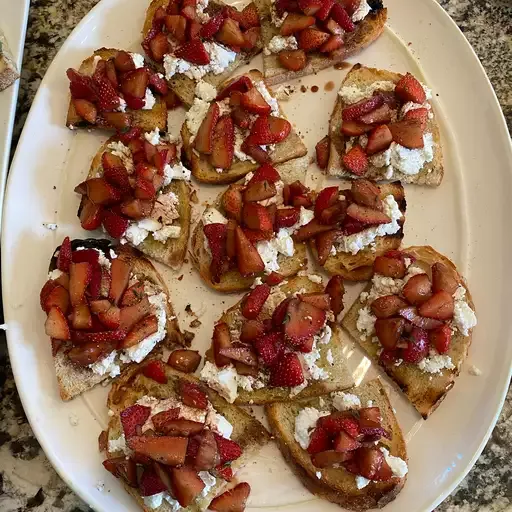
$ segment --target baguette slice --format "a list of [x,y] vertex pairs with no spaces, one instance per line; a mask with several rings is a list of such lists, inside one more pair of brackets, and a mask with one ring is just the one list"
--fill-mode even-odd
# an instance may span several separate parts
[[[173,192],[178,197],[179,201],[178,211],[180,216],[177,220],[181,228],[181,233],[179,237],[174,239],[170,238],[163,243],[154,239],[151,233],[136,248],[146,255],[161,263],[169,266],[174,269],[178,269],[182,266],[186,252],[190,230],[191,211],[190,198],[191,189],[188,183],[182,180],[173,180],[168,186],[163,189],[163,193]],[[102,176],[103,172],[102,161],[102,156],[110,143],[119,141],[118,136],[113,136],[104,143],[96,154],[91,164],[87,179]],[[78,211],[79,217],[83,204],[83,198]]]
[[[320,405],[320,397],[294,402],[270,404],[266,406],[266,411],[272,431],[285,458],[306,488],[315,495],[351,510],[362,511],[372,508],[381,508],[396,498],[405,483],[406,477],[400,478],[396,477],[386,482],[372,482],[362,489],[357,489],[354,475],[342,468],[321,469],[321,478],[316,477],[319,469],[312,464],[310,455],[295,441],[295,419],[300,410],[306,407],[314,407],[325,411]],[[373,406],[380,408],[383,427],[393,434],[391,440],[382,438],[381,442],[389,451],[392,456],[400,457],[407,462],[406,446],[404,438],[386,393],[379,380],[375,379],[352,389],[347,392],[358,396],[363,406],[371,399]],[[321,396],[328,409],[333,409],[331,396]]]
[[[127,407],[146,395],[161,399],[178,396],[178,380],[183,379],[200,385],[207,394],[209,400],[216,410],[230,422],[234,428],[231,438],[241,446],[243,452],[241,457],[232,462],[231,467],[234,474],[249,463],[262,447],[270,441],[270,435],[261,423],[240,408],[227,402],[218,394],[200,383],[196,377],[173,370],[170,366],[165,365],[165,370],[168,380],[167,384],[160,384],[142,375],[137,368],[126,369],[113,385],[108,397],[107,406],[114,414],[110,420],[108,427],[108,439],[113,440],[121,437],[122,429],[119,413]],[[186,508],[179,509],[185,512],[198,512],[206,510],[213,498],[224,490],[226,482],[218,477],[218,482],[203,499]],[[151,509],[144,505],[144,501],[137,489],[124,485],[127,491],[137,502],[145,512],[151,512],[155,509]],[[159,512],[172,512],[171,505],[164,500],[161,506],[156,509]],[[108,457],[122,456],[122,452],[108,452]]]
[[[203,230],[204,226],[201,216],[192,234],[191,239],[190,255],[192,264],[198,271],[201,277],[206,284],[217,291],[230,293],[243,291],[249,289],[256,278],[262,276],[243,277],[238,270],[233,269],[222,275],[219,283],[213,282],[210,270],[211,256],[207,249],[208,243]],[[294,242],[295,254],[291,257],[278,254],[279,273],[286,278],[292,277],[307,265],[307,252],[305,243]],[[289,161],[276,167],[284,183],[291,183],[297,180],[304,181],[308,164],[307,157]],[[221,204],[221,200],[224,192],[220,192],[212,206],[224,214]],[[239,183],[244,183],[243,178]]]
[[[314,397],[335,391],[346,389],[354,385],[354,380],[345,360],[342,342],[342,331],[334,321],[331,325],[332,335],[330,342],[326,344],[318,344],[317,348],[321,354],[316,365],[328,372],[330,376],[325,380],[310,380],[308,386],[297,394],[290,396],[290,388],[278,387],[266,387],[249,391],[240,389],[234,404],[252,404],[261,405],[274,402],[285,401]],[[299,276],[284,282],[274,288],[258,318],[262,320],[271,317],[274,308],[285,298],[298,293],[310,293],[323,292],[324,286],[313,281],[308,278]],[[226,311],[218,321],[224,322],[229,326],[232,333],[240,331],[244,318],[241,312],[242,299]],[[334,363],[330,365],[327,359],[327,353],[330,348]]]
[[[369,2],[373,9],[356,27],[353,32],[345,34],[345,43],[340,49],[333,52],[328,56],[319,52],[307,53],[307,63],[304,69],[297,71],[287,70],[281,65],[277,54],[263,55],[264,73],[266,82],[272,86],[309,75],[317,73],[322,70],[333,66],[344,61],[349,57],[361,51],[371,44],[382,34],[387,18],[387,9],[382,7],[382,1]],[[273,24],[271,18],[272,0],[255,0],[259,12],[262,25],[262,37],[264,47],[268,46],[271,39],[280,34],[280,29]]]
[[[262,51],[261,37],[254,49],[238,53],[235,59],[222,73],[218,74],[208,73],[200,79],[217,87],[223,82],[239,68],[244,65],[249,64],[253,57]],[[190,107],[193,102],[195,93],[196,81],[183,74],[176,74],[168,82],[168,84],[186,106]],[[156,10],[160,7],[165,7],[170,3],[169,0],[152,0],[147,11],[142,33],[143,40],[152,28],[152,21]],[[225,6],[224,2],[210,1],[208,7],[207,12],[215,12],[220,10]],[[165,72],[162,65],[158,63],[161,72]]]
[[1,30],[0,31],[0,91],[4,90],[15,82],[19,77],[19,75],[16,64],[8,45],[6,39]]
[[[194,151],[190,142],[191,134],[185,121],[182,127],[181,132],[185,153],[189,162],[192,173],[197,180],[204,183],[221,184],[231,183],[239,179],[259,167],[259,164],[248,161],[240,161],[235,156],[231,168],[220,173],[212,166],[207,156]],[[298,134],[292,129],[288,137],[282,142],[275,145],[275,149],[269,153],[273,165],[279,164],[307,155],[307,149]],[[245,74],[250,77],[252,81],[259,81],[263,80],[263,76],[259,70],[252,70]],[[281,107],[280,108],[280,117],[286,118]]]
[[[434,111],[431,107],[432,118],[428,120],[425,132],[432,132],[434,143],[434,159],[430,162],[426,162],[422,169],[415,175],[408,175],[395,170],[392,179],[398,179],[403,183],[409,183],[421,185],[437,186],[441,183],[444,174],[443,161],[439,129]],[[342,122],[342,112],[346,105],[341,97],[337,95],[336,103],[330,119],[329,129],[330,139],[330,156],[326,174],[340,178],[354,178],[353,174],[346,171],[342,163],[342,158],[345,153],[345,144],[348,138],[341,133],[340,129]],[[364,87],[374,82],[383,81],[390,81],[397,83],[403,75],[385,70],[364,67],[360,64],[355,64],[349,72],[342,83],[342,87],[347,86]],[[373,180],[386,180],[387,167],[376,167],[370,163],[364,177]]]
[[[354,255],[350,253],[342,252],[338,252],[334,255],[328,257],[323,267],[329,274],[336,275],[340,275],[345,279],[352,281],[369,280],[373,272],[373,263],[376,257],[382,255],[388,251],[394,249],[398,249],[404,236],[403,230],[403,226],[405,222],[406,202],[404,189],[400,182],[394,182],[392,183],[379,185],[382,199],[391,194],[393,195],[398,204],[403,216],[400,222],[401,228],[397,233],[390,235],[376,237],[374,248],[368,247],[360,251]],[[313,238],[310,242],[310,246],[316,259],[317,257],[316,245]]]
[[[112,380],[108,374],[98,375],[88,368],[76,366],[70,362],[63,349],[60,349],[54,357],[54,363],[60,394],[62,400],[69,400],[101,383],[106,383]],[[129,247],[112,246],[109,240],[103,239],[88,239],[84,240],[72,240],[72,250],[79,247],[96,248],[106,252],[112,249],[122,258],[131,262],[133,274],[156,285],[170,298],[169,290],[159,274],[152,264],[137,251]],[[161,354],[163,345],[170,348],[180,345],[187,345],[179,328],[170,299],[166,303],[166,327],[167,333],[165,338],[155,346],[150,355]],[[49,268],[50,272],[56,268],[57,259],[56,254],[59,248],[57,248],[51,260]],[[121,368],[138,366],[134,363],[122,364]]]
[[[469,331],[469,335],[465,336],[457,330],[453,333],[450,348],[446,354],[450,357],[455,368],[453,370],[443,369],[441,373],[428,373],[420,370],[417,365],[403,362],[399,365],[391,364],[383,364],[379,362],[380,343],[372,343],[372,337],[363,336],[357,328],[357,323],[359,312],[366,304],[358,299],[353,305],[342,320],[342,326],[363,348],[371,359],[381,364],[386,372],[398,385],[425,420],[441,403],[450,389],[454,386],[455,380],[459,374],[472,340],[472,330]],[[403,249],[403,252],[414,255],[419,265],[424,264],[430,266],[437,262],[441,262],[455,272],[461,285],[466,289],[466,298],[471,309],[475,310],[471,295],[464,278],[460,275],[452,262],[429,246],[417,246]],[[371,282],[364,291],[368,292],[371,287]]]
[[[160,96],[155,95],[156,102],[152,109],[148,110],[132,110],[127,107],[126,112],[131,114],[132,118],[132,127],[137,127],[144,131],[151,131],[157,128],[163,131],[167,130],[167,107],[165,102]],[[98,56],[105,60],[115,56],[119,50],[108,48],[100,48],[94,52],[91,56],[83,61],[78,70],[81,73],[88,75],[93,74],[94,58]],[[65,125],[71,129],[84,127],[90,129],[98,129],[98,125],[92,125],[79,116],[72,101],[70,101]],[[115,127],[111,127],[112,132],[116,130]]]

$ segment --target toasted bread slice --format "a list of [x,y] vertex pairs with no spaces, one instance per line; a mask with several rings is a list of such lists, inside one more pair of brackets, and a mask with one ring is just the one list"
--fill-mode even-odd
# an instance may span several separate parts
[[[61,400],[69,400],[101,383],[112,380],[108,374],[100,375],[85,367],[80,367],[71,363],[66,354],[66,345],[57,352],[54,358],[54,363]],[[106,254],[111,249],[115,251],[117,256],[131,262],[133,274],[155,285],[170,298],[169,290],[159,274],[150,261],[143,257],[141,253],[129,247],[112,246],[109,240],[102,239],[88,239],[84,240],[72,240],[73,251],[79,247],[94,248],[101,250]],[[170,348],[187,344],[179,328],[170,299],[165,303],[166,317],[166,337],[158,343],[150,354],[160,354],[163,346]],[[57,261],[56,253],[60,249],[57,248],[50,262],[49,271],[55,270]],[[134,363],[120,365],[121,367],[138,366]]]
[[[379,187],[381,191],[380,197],[383,199],[391,193],[397,202],[404,218],[398,223],[402,226],[399,231],[392,235],[380,236],[376,238],[374,247],[368,247],[360,251],[354,255],[350,253],[342,252],[338,252],[334,255],[328,257],[323,267],[329,274],[340,275],[345,279],[352,281],[369,280],[373,272],[373,263],[376,257],[382,255],[388,251],[394,249],[398,249],[404,236],[403,230],[403,226],[405,222],[406,202],[404,189],[400,182],[395,182],[387,184],[381,184]],[[309,244],[316,259],[317,257],[317,250],[313,239]]]
[[[253,57],[257,55],[262,49],[261,37],[260,39],[252,50],[238,53],[235,59],[222,73],[218,74],[208,73],[200,79],[217,87],[231,75],[240,67],[246,64],[249,64]],[[195,92],[196,81],[183,74],[176,74],[168,82],[170,86],[184,104],[188,107],[193,103]],[[152,0],[147,10],[142,33],[143,40],[152,28],[152,21],[156,10],[160,7],[165,7],[169,4],[169,0]],[[215,12],[221,10],[224,6],[223,2],[209,1],[207,12]],[[158,66],[163,73],[163,67],[160,63]]]
[[[372,43],[382,34],[387,18],[387,9],[382,7],[382,2],[368,2],[375,5],[372,11],[358,24],[353,32],[345,34],[345,43],[340,49],[333,52],[328,56],[319,52],[307,53],[307,63],[304,69],[297,71],[288,70],[282,67],[277,54],[263,55],[264,73],[266,82],[272,86],[308,75],[315,74],[322,70],[333,66],[344,61],[349,57],[361,51]],[[271,39],[280,34],[280,29],[272,23],[271,10],[273,4],[272,0],[255,0],[260,16],[262,27],[262,37],[264,47],[268,46]]]
[[[432,133],[434,144],[434,153],[432,162],[426,162],[421,170],[417,174],[407,175],[394,168],[392,179],[398,179],[403,183],[411,183],[420,185],[437,186],[441,183],[444,173],[440,134],[434,110],[430,107],[432,117],[428,119],[425,133]],[[330,156],[326,174],[342,178],[354,178],[355,176],[343,167],[342,158],[346,151],[346,142],[349,138],[340,132],[342,121],[342,112],[346,105],[341,97],[337,95],[336,103],[329,122],[330,146]],[[375,82],[384,81],[390,81],[396,83],[401,79],[403,75],[385,70],[364,67],[360,64],[355,64],[346,76],[341,86],[366,87]],[[390,179],[386,167],[377,167],[370,162],[364,177],[373,180],[379,180]]]
[[14,83],[19,77],[17,67],[4,35],[0,28],[0,92]]
[[[400,478],[396,477],[384,482],[371,482],[361,490],[357,488],[354,475],[342,468],[334,468],[322,469],[318,478],[319,469],[312,464],[310,455],[295,441],[295,418],[304,407],[312,407],[322,410],[333,410],[332,398],[328,395],[324,397],[285,403],[276,403],[265,406],[272,431],[285,458],[304,485],[314,494],[350,510],[362,511],[372,508],[381,508],[396,498],[405,483],[406,477]],[[377,378],[358,387],[353,388],[347,391],[359,397],[362,405],[372,400],[374,407],[379,407],[382,415],[382,426],[392,434],[391,441],[382,437],[381,444],[388,449],[391,455],[407,461],[407,457],[405,441],[386,392]],[[320,399],[327,405],[321,406]]]
[[[357,323],[359,312],[366,304],[358,299],[355,302],[342,320],[342,325],[345,329],[362,347],[367,353],[370,358],[382,365],[387,374],[395,381],[425,420],[440,404],[446,396],[447,392],[454,386],[455,379],[459,374],[472,340],[472,330],[466,337],[456,329],[452,334],[452,340],[449,350],[445,355],[449,356],[455,368],[451,370],[445,368],[439,373],[428,373],[421,370],[417,365],[404,362],[398,365],[392,363],[388,364],[379,363],[380,343],[372,343],[372,337],[364,336],[357,328]],[[471,295],[463,277],[459,274],[454,264],[447,258],[439,253],[429,246],[417,246],[403,249],[403,251],[414,256],[421,267],[422,262],[430,266],[437,262],[441,262],[455,272],[461,285],[466,289],[466,299],[473,312],[475,309]],[[371,290],[371,283],[366,287],[365,292]]]
[[[341,329],[334,321],[331,325],[332,335],[329,343],[316,345],[321,357],[316,361],[317,366],[327,371],[330,376],[324,380],[317,380],[311,379],[306,387],[296,394],[290,393],[291,389],[282,387],[266,387],[249,391],[242,389],[238,389],[238,396],[234,403],[239,404],[252,404],[261,405],[274,402],[300,399],[313,397],[339,390],[344,390],[354,385],[354,380],[345,360],[341,338]],[[262,320],[266,318],[271,318],[273,310],[282,300],[297,293],[309,293],[322,292],[325,288],[320,284],[314,282],[307,277],[295,277],[292,279],[283,281],[280,285],[274,288],[258,318]],[[242,299],[225,312],[219,320],[229,325],[232,334],[240,331],[244,318],[241,312]],[[333,363],[328,363],[327,354],[330,349],[332,353]]]
[[[234,269],[222,275],[219,283],[213,282],[210,270],[211,256],[207,249],[208,243],[203,230],[204,226],[201,216],[191,236],[190,255],[192,264],[199,272],[204,282],[209,286],[217,291],[230,293],[242,291],[249,289],[257,277],[261,277],[263,274],[250,277],[243,277],[238,270]],[[291,257],[278,254],[278,262],[280,269],[280,274],[287,278],[292,277],[307,265],[307,252],[305,243],[294,242],[295,254]],[[276,167],[284,183],[291,183],[297,179],[304,181],[307,168],[307,157],[290,161]],[[221,202],[224,191],[217,196],[213,206],[222,213],[224,213]],[[239,181],[244,184],[244,179]]]
[[[163,189],[163,194],[172,192],[178,197],[179,201],[178,209],[179,217],[175,222],[181,227],[181,232],[179,238],[169,238],[163,243],[154,239],[151,233],[136,248],[146,255],[174,269],[179,269],[183,263],[186,252],[190,230],[191,211],[190,198],[191,189],[188,183],[182,180],[173,180],[168,186]],[[118,136],[113,136],[104,143],[96,154],[92,162],[88,175],[88,179],[96,177],[102,176],[103,172],[102,161],[102,156],[110,143],[119,141]],[[77,212],[79,217],[83,203],[83,199]]]
[[[247,464],[270,439],[270,435],[261,423],[240,408],[227,402],[214,391],[201,384],[196,377],[175,371],[169,366],[165,364],[165,371],[168,378],[167,384],[160,384],[139,373],[137,368],[131,368],[124,372],[113,385],[108,398],[107,405],[113,412],[118,413],[144,396],[150,396],[161,399],[179,396],[178,381],[182,379],[198,384],[204,389],[213,407],[231,423],[234,428],[231,439],[238,443],[243,451],[241,457],[230,463],[234,474]],[[186,508],[180,509],[186,512],[198,512],[206,510],[214,497],[222,492],[227,483],[218,477],[217,482],[202,499]],[[109,423],[108,430],[108,440],[115,440],[121,436],[122,430],[119,414],[114,414]],[[156,509],[151,509],[144,505],[144,501],[137,489],[124,485],[127,491],[137,502],[145,512],[151,512]],[[161,506],[157,508],[158,512],[170,512],[174,509],[164,500]],[[109,457],[121,456],[122,452],[108,452]]]
[[[151,131],[157,128],[162,131],[166,131],[167,127],[167,107],[165,101],[159,96],[155,95],[155,104],[152,109],[146,110],[134,110],[127,108],[126,112],[132,115],[132,126],[137,127],[144,131]],[[98,128],[116,130],[116,127],[101,126],[101,127],[89,123],[79,116],[72,101],[70,101],[67,115],[66,124],[70,129],[79,128],[97,129]],[[92,75],[94,68],[94,61],[96,56],[106,60],[115,56],[119,50],[107,48],[100,48],[94,52],[91,56],[83,61],[78,70],[81,74]]]
[[[197,180],[204,183],[221,184],[231,183],[239,179],[259,167],[260,164],[248,161],[240,161],[235,156],[231,168],[222,172],[217,172],[210,162],[207,156],[194,151],[190,141],[191,135],[185,122],[182,127],[181,133],[183,141],[185,153],[189,162],[192,173]],[[290,160],[299,158],[307,154],[307,149],[298,134],[292,129],[288,137],[282,142],[275,145],[275,149],[269,152],[272,165],[280,164]],[[263,76],[259,70],[252,70],[245,74],[250,77],[252,81],[259,81],[263,80]],[[281,107],[280,108],[280,117],[286,118]]]

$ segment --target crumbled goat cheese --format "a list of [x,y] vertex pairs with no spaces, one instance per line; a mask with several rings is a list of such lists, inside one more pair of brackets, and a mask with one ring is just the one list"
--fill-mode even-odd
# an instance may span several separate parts
[[428,373],[436,374],[437,373],[441,373],[443,369],[454,369],[455,367],[452,362],[451,357],[446,355],[434,354],[421,360],[418,364],[419,369]]
[[188,129],[191,134],[190,143],[192,143],[201,125],[203,120],[207,113],[209,108],[209,103],[201,99],[196,97],[192,105],[186,114],[186,124]]
[[336,392],[331,394],[333,401],[334,406],[337,410],[342,411],[359,408],[361,407],[361,403],[359,397],[353,394],[341,392]]
[[79,422],[79,419],[77,415],[72,413],[71,413],[68,418],[71,426],[78,426]]
[[182,162],[179,162],[171,167],[168,163],[164,168],[164,179],[163,186],[169,185],[173,179],[178,180],[190,181],[191,175],[191,171],[182,164]]
[[352,20],[353,22],[357,22],[363,20],[368,14],[371,10],[371,8],[369,4],[368,4],[366,0],[361,0],[361,1],[358,7],[352,15]]
[[390,467],[393,473],[393,476],[397,477],[402,478],[408,473],[408,467],[405,461],[399,457],[394,456],[390,455],[388,450],[383,447],[379,448],[384,455],[386,461]]
[[355,478],[356,485],[357,489],[362,489],[366,487],[371,481],[371,480],[359,475],[358,474]]
[[322,477],[322,473],[319,471],[318,470],[315,474],[318,479],[321,479]]
[[156,102],[156,100],[153,94],[149,88],[146,89],[143,110],[151,110],[154,106]]
[[315,408],[310,407],[306,407],[301,410],[295,419],[295,433],[294,435],[295,439],[304,450],[309,446],[311,431],[314,429],[319,418],[329,415],[329,412],[321,411]]
[[478,376],[482,375],[482,371],[477,367],[474,365],[470,365],[468,369],[469,373],[474,376]]
[[374,91],[383,91],[392,92],[395,88],[395,83],[391,81],[375,81],[363,87],[359,86],[344,86],[339,90],[338,94],[346,104],[352,104],[362,100],[373,95]]
[[326,358],[328,362],[331,366],[334,365],[334,359],[331,348],[330,350],[329,348],[326,355]]
[[459,286],[453,295],[454,299],[454,310],[453,325],[465,336],[469,336],[469,330],[476,326],[477,322],[476,316],[474,312],[466,301],[465,296],[466,290],[463,286]]
[[144,57],[140,54],[136,53],[131,53],[132,52],[129,53],[132,58],[133,61],[136,68],[136,69],[144,67],[145,65]]
[[265,48],[264,53],[269,56],[272,52],[276,54],[284,50],[295,50],[298,48],[298,44],[296,38],[292,35],[285,37],[278,35],[273,37]]
[[113,142],[108,144],[107,148],[113,155],[118,157],[121,159],[124,166],[129,173],[133,172],[134,167],[132,154],[129,148],[119,141],[120,142]]
[[117,356],[117,352],[115,350],[107,356],[97,361],[88,367],[93,371],[93,372],[101,376],[107,374],[112,378],[114,378],[120,374],[120,365],[115,363],[114,362]]
[[311,378],[314,380],[325,380],[329,378],[329,372],[324,369],[320,367],[316,364],[321,357],[320,351],[317,347],[317,341],[318,337],[315,336],[312,347],[311,351],[308,353],[302,353],[298,356],[303,366],[303,370],[306,376]]
[[326,344],[330,342],[332,335],[332,330],[330,326],[329,325],[325,325],[323,329],[319,334],[315,336],[315,341],[319,341],[317,342],[321,344]]
[[99,492],[103,492],[104,490],[105,484],[102,480],[98,481],[96,485],[96,488]]
[[291,388],[290,392],[289,397],[292,398],[297,395],[301,392],[308,386],[308,382],[306,378],[303,383],[299,385],[292,388]]
[[48,280],[55,280],[59,278],[59,277],[63,275],[63,272],[58,269],[54,269],[48,273]]
[[228,222],[227,218],[222,215],[216,208],[210,207],[204,211],[202,219],[203,224],[206,225],[216,223],[226,224]]
[[209,102],[215,99],[217,95],[217,90],[214,86],[207,82],[201,80],[196,84],[195,91],[195,95],[201,99],[205,101]]
[[236,125],[234,131],[235,135],[234,148],[234,156],[241,161],[249,161],[255,164],[255,160],[244,152],[242,151],[241,147],[244,141],[244,134],[242,130]]
[[207,361],[200,374],[200,378],[209,386],[223,396],[229,403],[233,403],[238,395],[238,386],[237,379],[238,375],[235,369],[232,365],[220,369],[210,362]]
[[158,128],[155,128],[152,132],[148,132],[144,134],[145,139],[151,144],[155,146],[159,144],[160,144],[160,133]]
[[58,225],[54,223],[42,223],[43,227],[47,228],[46,229],[54,231],[55,230],[58,228]]
[[209,1],[207,0],[198,0],[196,6],[196,15],[199,20],[203,23],[206,23],[210,18],[209,14],[204,12],[205,10],[208,6]]
[[376,318],[371,312],[369,307],[365,306],[359,310],[358,314],[358,318],[356,324],[358,331],[362,333],[366,338],[372,335],[374,331],[374,326]]
[[226,439],[230,439],[233,431],[233,426],[225,417],[218,413],[212,408],[208,413],[206,420],[206,425]]
[[108,442],[108,451],[112,453],[118,452],[119,451],[125,453],[129,453],[129,447],[128,449],[126,442],[125,435],[123,432],[119,438],[110,440]]

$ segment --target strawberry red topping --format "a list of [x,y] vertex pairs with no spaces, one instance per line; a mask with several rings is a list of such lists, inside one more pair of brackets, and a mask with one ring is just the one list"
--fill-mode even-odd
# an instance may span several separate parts
[[275,387],[293,387],[298,386],[304,382],[304,377],[302,367],[298,356],[294,353],[284,353],[272,367],[270,371],[270,378],[269,385]]
[[145,376],[154,380],[159,383],[163,384],[167,383],[167,377],[165,373],[165,369],[163,361],[155,361],[151,361],[144,365],[142,372]]
[[239,458],[242,454],[242,450],[239,444],[234,441],[225,438],[217,434],[214,434],[217,445],[221,465],[230,462]]
[[242,306],[242,313],[245,318],[253,319],[257,318],[261,311],[270,293],[270,286],[267,284],[262,284],[255,287],[244,299]]
[[245,509],[247,500],[251,490],[248,483],[243,482],[239,484],[231,490],[227,491],[213,499],[209,506],[209,509],[218,512],[243,512]]
[[138,427],[142,427],[151,414],[151,408],[136,404],[125,409],[120,413],[121,424],[122,424],[124,434],[127,439],[137,434]]
[[184,404],[195,408],[202,409],[206,409],[208,404],[208,400],[207,396],[201,389],[198,385],[191,382],[184,380],[180,380],[180,392],[181,398]]

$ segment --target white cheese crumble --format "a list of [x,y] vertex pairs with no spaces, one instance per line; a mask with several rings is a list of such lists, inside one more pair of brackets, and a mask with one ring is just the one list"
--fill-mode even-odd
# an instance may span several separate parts
[[362,87],[357,85],[342,86],[338,93],[338,94],[346,104],[352,104],[372,96],[375,91],[382,91],[391,92],[395,90],[395,83],[391,81],[376,81]]
[[471,375],[475,376],[479,376],[482,375],[482,371],[477,367],[474,365],[470,365],[468,369],[468,371]]
[[364,337],[368,337],[372,335],[374,331],[374,326],[376,318],[371,312],[369,307],[365,306],[359,310],[358,314],[358,318],[356,324],[358,331],[362,333]]
[[361,1],[358,7],[352,15],[352,20],[353,22],[357,22],[363,20],[368,14],[371,10],[371,8],[369,4],[368,4],[366,0],[361,0]]
[[241,147],[244,141],[244,132],[236,125],[234,131],[235,135],[234,148],[234,156],[241,161],[249,161],[253,163],[256,163],[254,159],[242,151]]
[[276,54],[284,50],[295,50],[298,48],[298,44],[296,38],[292,35],[285,37],[279,35],[275,35],[270,41],[266,47],[265,46],[264,53],[269,56],[272,52]]
[[134,166],[132,154],[129,148],[120,141],[113,142],[107,145],[107,149],[115,156],[120,158],[124,166],[129,173],[133,172]]
[[355,478],[356,485],[357,489],[362,489],[366,487],[371,481],[371,480],[359,475],[358,474]]
[[63,272],[58,269],[54,269],[48,273],[48,280],[55,280],[62,276],[63,274]]
[[132,52],[129,53],[132,58],[133,61],[136,68],[137,69],[144,67],[145,63],[144,58],[141,54],[135,53],[131,53]]
[[334,365],[334,359],[331,348],[330,350],[329,348],[326,355],[326,358],[329,364],[332,366]]
[[217,95],[217,90],[214,86],[207,82],[201,80],[196,84],[195,91],[195,95],[201,99],[205,101],[209,102],[215,99]]
[[469,336],[469,330],[476,326],[477,322],[477,319],[475,314],[465,299],[466,290],[463,286],[459,286],[453,295],[454,299],[454,310],[453,325],[465,336]]
[[228,221],[216,208],[210,207],[205,210],[203,214],[202,221],[204,225],[208,225],[214,223],[218,223],[227,224]]
[[336,392],[331,394],[333,401],[333,405],[338,411],[342,411],[360,408],[361,404],[360,400],[358,396],[350,393]]
[[329,378],[329,372],[323,368],[319,367],[316,362],[321,358],[320,350],[317,347],[317,342],[321,335],[318,335],[314,337],[312,348],[309,353],[303,353],[299,354],[299,358],[302,364],[305,376],[314,380],[325,380]]
[[234,402],[238,395],[238,386],[237,379],[238,375],[233,365],[230,365],[223,368],[219,368],[215,365],[208,361],[207,361],[200,374],[200,378],[210,387],[216,391],[230,403]]
[[146,140],[147,141],[154,146],[160,144],[160,133],[158,128],[155,128],[153,131],[145,133],[144,136]]
[[126,454],[129,453],[129,447],[128,449],[126,442],[125,435],[123,432],[119,438],[110,440],[108,442],[108,451],[112,453],[118,452],[118,451],[122,452]]
[[399,457],[394,456],[390,455],[388,450],[384,447],[380,447],[381,452],[383,453],[386,461],[392,470],[393,476],[397,477],[402,478],[408,473],[408,468],[407,464],[404,460]]
[[280,114],[278,102],[275,98],[271,96],[264,82],[263,81],[254,82],[254,85],[263,97],[267,103],[271,108],[271,114],[274,116],[279,117]]
[[185,115],[187,128],[191,134],[190,143],[192,143],[208,111],[209,107],[209,103],[201,99],[196,97],[192,105]]
[[295,431],[294,438],[304,450],[309,446],[311,432],[316,426],[318,419],[331,413],[323,411],[319,411],[317,408],[308,407],[303,408],[295,418]]
[[450,356],[430,353],[432,354],[430,355],[419,362],[418,365],[419,369],[428,373],[436,374],[436,373],[440,374],[443,369],[454,369],[455,367],[452,361]]

